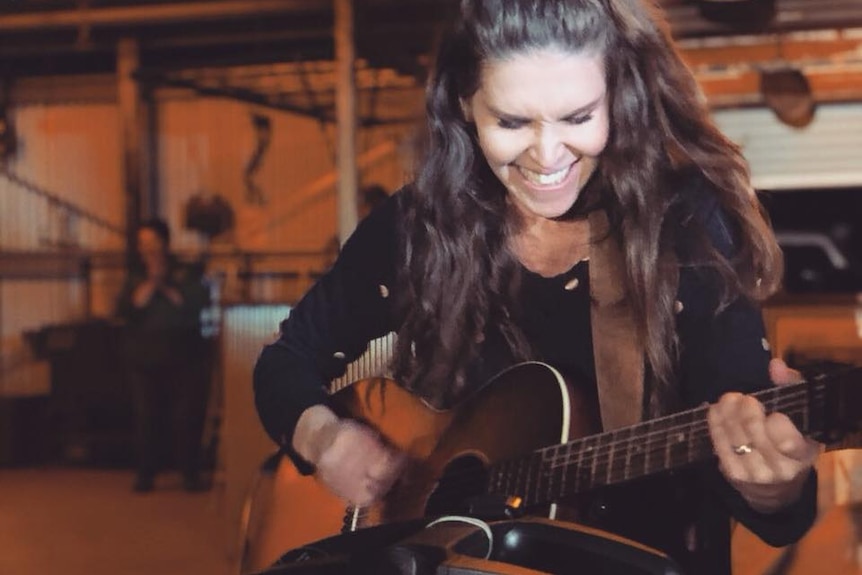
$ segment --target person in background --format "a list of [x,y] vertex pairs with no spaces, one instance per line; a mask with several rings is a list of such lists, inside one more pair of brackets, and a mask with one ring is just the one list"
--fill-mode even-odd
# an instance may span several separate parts
[[182,474],[184,489],[199,492],[207,487],[201,478],[201,445],[208,393],[210,361],[207,342],[201,335],[201,312],[209,303],[208,291],[202,282],[202,274],[193,266],[180,264],[169,251],[170,231],[166,223],[158,218],[141,223],[137,232],[137,260],[118,298],[117,314],[126,322],[124,354],[133,395],[136,443],[136,476],[133,489],[139,493],[153,490],[156,473],[171,456]]
[[[709,402],[708,428],[716,458],[691,469],[606,489],[580,520],[663,551],[691,574],[730,574],[731,519],[736,519],[773,546],[797,541],[815,521],[817,484],[814,463],[821,446],[805,438],[783,413],[768,413],[751,393],[799,376],[770,355],[758,303],[778,289],[783,257],[753,191],[741,152],[714,126],[692,76],[675,49],[665,24],[651,4],[637,0],[463,0],[454,27],[441,44],[426,93],[428,138],[415,179],[363,220],[345,245],[332,269],[310,290],[282,324],[280,338],[263,349],[253,373],[257,408],[265,429],[304,474],[310,473],[343,499],[360,506],[382,499],[403,471],[406,458],[366,425],[337,415],[324,388],[378,336],[397,332],[392,369],[400,384],[435,407],[455,406],[503,369],[528,359],[546,362],[568,377],[599,429],[610,430]],[[518,425],[518,406],[512,405],[512,425]]]

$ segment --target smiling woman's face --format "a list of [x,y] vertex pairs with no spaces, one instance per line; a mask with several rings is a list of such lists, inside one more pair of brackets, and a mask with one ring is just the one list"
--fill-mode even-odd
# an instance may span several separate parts
[[609,113],[603,58],[587,53],[571,53],[554,49],[542,49],[487,63],[482,70],[480,87],[472,97],[464,102],[467,118],[475,122],[480,147],[491,169],[506,188],[515,207],[527,217],[556,218],[566,213],[578,198],[584,186],[597,167],[598,159],[607,144],[609,129]]

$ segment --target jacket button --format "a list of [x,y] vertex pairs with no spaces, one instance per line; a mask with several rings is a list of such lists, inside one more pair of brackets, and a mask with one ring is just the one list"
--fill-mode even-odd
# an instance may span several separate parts
[[572,291],[576,289],[579,285],[579,280],[578,278],[574,278],[570,280],[564,285],[564,289],[567,291]]

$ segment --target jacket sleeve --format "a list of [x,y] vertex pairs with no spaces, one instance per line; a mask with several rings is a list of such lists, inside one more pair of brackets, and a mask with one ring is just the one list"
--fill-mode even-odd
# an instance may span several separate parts
[[345,244],[341,253],[331,269],[311,288],[281,324],[279,339],[272,344],[265,346],[255,365],[253,380],[256,409],[267,433],[296,464],[301,473],[311,473],[312,467],[298,457],[291,447],[294,429],[302,412],[314,405],[327,403],[329,381],[344,374],[346,366],[366,350],[368,342],[391,331],[389,296],[395,277],[397,197],[393,196],[364,220]]
[[[679,299],[682,308],[677,318],[680,347],[680,380],[684,403],[691,407],[707,402],[715,402],[723,394],[730,391],[752,393],[772,386],[767,366],[772,356],[766,336],[760,308],[755,304],[740,297],[716,315],[718,299],[714,272],[683,265],[680,274]],[[705,468],[706,480],[731,515],[768,544],[782,546],[798,540],[812,525],[816,517],[817,482],[816,471],[812,469],[801,496],[796,502],[775,513],[763,514],[752,509],[738,492],[721,475],[715,463]],[[718,251],[729,257],[733,249],[733,231],[715,198],[699,199],[695,215],[704,222],[709,240]]]

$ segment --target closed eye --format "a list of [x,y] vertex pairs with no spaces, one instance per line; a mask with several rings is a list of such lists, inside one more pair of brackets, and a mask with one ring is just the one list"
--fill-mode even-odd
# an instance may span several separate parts
[[511,130],[515,130],[523,127],[529,122],[526,120],[514,118],[503,117],[499,117],[497,122],[499,127],[504,129]]
[[593,113],[581,115],[573,115],[565,118],[564,121],[569,124],[578,125],[584,124],[588,122],[593,118]]

